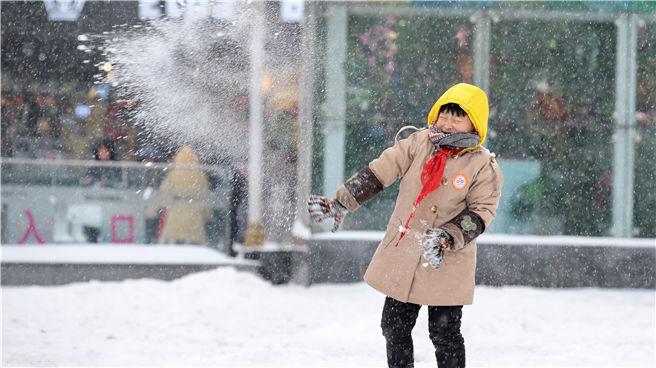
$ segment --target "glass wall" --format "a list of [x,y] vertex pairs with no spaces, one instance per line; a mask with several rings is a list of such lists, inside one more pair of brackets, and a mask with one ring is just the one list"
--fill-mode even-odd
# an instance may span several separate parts
[[[615,125],[615,90],[617,27],[611,17],[594,21],[566,20],[566,15],[529,19],[513,18],[511,9],[500,8],[492,10],[489,64],[490,129],[486,146],[496,154],[504,172],[505,182],[497,218],[489,231],[499,233],[551,235],[612,236],[613,161]],[[435,100],[446,88],[460,81],[472,82],[474,71],[473,54],[474,18],[434,16],[386,16],[382,14],[377,16],[350,15],[348,23],[347,86],[346,177],[352,175],[392,144],[396,130],[405,125],[425,126],[426,114]],[[654,23],[640,21],[638,38],[637,115],[634,209],[634,237],[652,237],[656,235],[656,221],[650,212],[656,205],[656,139],[656,78],[656,35]],[[395,185],[347,218],[346,229],[382,230],[393,208],[398,189]],[[551,10],[528,6],[523,10],[540,12]]]
[[[248,35],[245,18],[226,22],[219,3],[189,6],[191,2],[113,1],[65,2],[51,9],[47,1],[15,2],[2,3],[1,153],[2,159],[2,244],[82,242],[123,242],[127,239],[134,243],[174,243],[185,240],[162,239],[167,221],[200,214],[197,229],[207,241],[191,241],[215,246],[243,241],[247,220],[247,170],[248,74]],[[271,2],[267,4],[267,33],[265,70],[262,85],[265,120],[265,161],[263,167],[266,184],[263,197],[272,202],[264,206],[264,225],[286,234],[295,218],[286,215],[293,206],[298,129],[298,22],[280,21],[279,3]],[[195,164],[214,165],[203,170],[209,189],[198,198],[181,199],[161,193],[160,186],[175,168],[164,162],[174,161],[181,148],[190,145],[198,156]],[[91,218],[92,237],[81,233],[73,212],[77,209],[82,217]],[[118,216],[117,237],[112,236],[114,216]],[[146,44],[153,46],[145,50],[137,46]],[[167,126],[174,126],[176,130],[167,132]],[[76,13],[70,5],[80,5]],[[234,135],[222,134],[230,128]],[[216,175],[217,169],[228,174]]]
[[637,79],[636,114],[636,155],[635,178],[634,215],[634,236],[643,237],[656,237],[656,217],[653,212],[656,207],[656,23],[647,23],[641,22],[638,29]]
[[489,148],[497,153],[506,179],[498,218],[491,230],[504,233],[557,234],[597,236],[609,235],[610,224],[613,147],[611,138],[613,133],[614,88],[616,31],[613,23],[517,21],[503,21],[492,25],[490,76],[490,93],[491,107]]
[[235,231],[234,224],[235,173],[212,166],[186,165],[178,166],[169,164],[118,162],[70,161],[63,160],[49,161],[25,160],[5,158],[2,163],[2,244],[23,244],[128,243],[145,244],[164,243],[205,244],[225,250],[230,246]]
[[[140,27],[146,23],[139,16],[140,3],[136,1],[114,2],[85,2],[77,15],[67,21],[53,20],[44,1],[2,3],[2,76],[1,80],[2,162],[1,173],[2,201],[1,244],[131,243],[148,244],[186,242],[225,248],[235,237],[233,193],[244,186],[232,179],[244,180],[229,169],[205,166],[194,169],[177,167],[167,161],[177,162],[179,145],[146,137],[143,126],[137,127],[131,110],[138,104],[109,83],[111,67],[106,67],[107,58],[100,41],[119,28]],[[68,8],[62,3],[60,17]]]

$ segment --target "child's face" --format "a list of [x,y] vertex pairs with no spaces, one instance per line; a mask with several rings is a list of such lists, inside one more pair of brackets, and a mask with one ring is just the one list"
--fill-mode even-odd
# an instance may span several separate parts
[[439,115],[436,123],[438,128],[444,132],[450,133],[454,133],[458,132],[462,133],[471,132],[475,132],[475,129],[470,119],[467,115],[463,116],[458,116],[447,111],[442,111]]

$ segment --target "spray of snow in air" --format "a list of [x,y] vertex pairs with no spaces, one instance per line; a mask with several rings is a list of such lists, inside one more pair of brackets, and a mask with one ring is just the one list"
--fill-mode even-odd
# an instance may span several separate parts
[[119,27],[103,36],[105,58],[111,69],[105,78],[120,95],[128,98],[133,105],[130,116],[143,134],[146,142],[163,138],[176,144],[191,144],[202,156],[223,159],[230,161],[246,159],[248,151],[247,116],[239,99],[247,95],[249,80],[248,47],[248,9],[237,9],[235,17],[229,21],[202,15],[187,14],[179,19],[163,19],[151,22],[145,26]]
[[[142,143],[163,148],[172,154],[181,145],[191,145],[204,163],[226,165],[240,169],[245,168],[249,155],[248,112],[250,76],[250,38],[254,7],[251,2],[240,2],[235,5],[233,16],[229,20],[216,18],[206,12],[195,13],[187,10],[181,18],[163,18],[139,25],[123,25],[101,35],[79,35],[78,40],[85,50],[100,49],[104,55],[99,65],[98,83],[109,83],[115,96],[128,100],[128,115],[136,126]],[[290,115],[280,114],[265,117],[264,140],[265,157],[262,166],[264,181],[262,188],[265,205],[263,209],[263,225],[271,238],[280,240],[287,237],[294,219],[295,153],[294,142],[296,135]],[[295,69],[279,60],[291,60],[289,56],[297,52],[298,45],[279,43],[274,50],[267,50],[266,65],[276,71],[274,78],[286,78],[280,71]],[[266,35],[270,40],[278,37],[278,32]]]

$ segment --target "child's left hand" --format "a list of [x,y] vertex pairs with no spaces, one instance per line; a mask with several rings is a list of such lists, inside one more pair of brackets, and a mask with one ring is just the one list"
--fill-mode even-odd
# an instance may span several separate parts
[[453,244],[453,239],[451,235],[442,228],[433,228],[427,230],[420,238],[420,242],[424,250],[422,255],[426,262],[422,264],[425,268],[429,265],[434,269],[439,268],[442,263],[445,253],[450,249]]

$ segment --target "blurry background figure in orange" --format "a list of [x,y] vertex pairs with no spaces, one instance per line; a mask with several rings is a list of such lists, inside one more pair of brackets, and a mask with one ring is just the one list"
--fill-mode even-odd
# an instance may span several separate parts
[[[205,225],[212,216],[211,210],[201,206],[203,205],[198,199],[203,195],[209,193],[209,185],[207,176],[203,171],[196,168],[184,168],[174,167],[164,180],[160,188],[161,191],[172,196],[180,205],[169,207],[166,212],[164,225],[158,243],[187,244],[207,244]],[[200,165],[200,160],[191,147],[183,146],[173,159],[173,163],[177,165]]]

